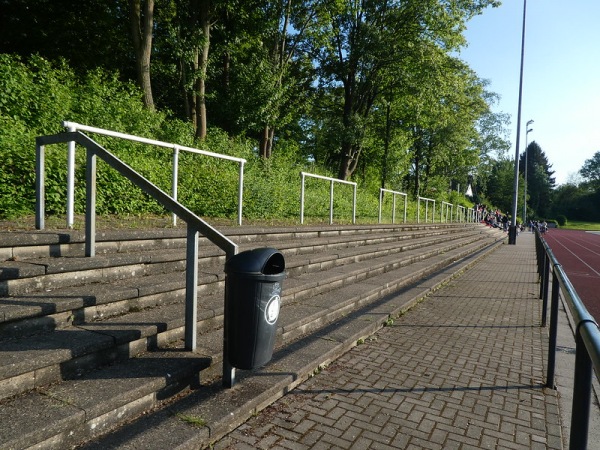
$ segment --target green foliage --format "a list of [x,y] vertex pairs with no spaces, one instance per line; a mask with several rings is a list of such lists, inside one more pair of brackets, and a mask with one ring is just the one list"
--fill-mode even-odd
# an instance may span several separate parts
[[557,224],[561,227],[563,227],[567,225],[567,217],[563,215],[558,215],[556,219]]

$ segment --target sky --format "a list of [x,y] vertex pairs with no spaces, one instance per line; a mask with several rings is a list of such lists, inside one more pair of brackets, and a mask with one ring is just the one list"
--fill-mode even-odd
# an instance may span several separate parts
[[[586,160],[591,158],[600,148],[600,0],[527,0],[521,117],[520,153],[524,150],[527,142],[537,142],[555,171],[556,186],[574,179]],[[510,156],[514,160],[516,142],[523,14],[523,0],[503,0],[501,7],[488,9],[468,22],[465,35],[469,44],[459,55],[481,78],[489,81],[488,90],[499,94],[501,98],[494,111],[507,113],[511,115],[510,134],[511,147]],[[526,137],[526,123],[533,119],[532,130]]]

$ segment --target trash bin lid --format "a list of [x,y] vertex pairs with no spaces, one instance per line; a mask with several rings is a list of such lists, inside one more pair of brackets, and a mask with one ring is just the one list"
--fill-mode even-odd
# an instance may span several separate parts
[[239,253],[230,258],[225,265],[225,273],[237,273],[260,274],[273,275],[282,273],[285,269],[285,263],[283,255],[277,250],[273,248],[259,248]]

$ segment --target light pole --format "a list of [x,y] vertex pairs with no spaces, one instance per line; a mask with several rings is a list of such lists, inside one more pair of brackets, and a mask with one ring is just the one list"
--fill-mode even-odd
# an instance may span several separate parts
[[517,126],[515,153],[515,167],[513,193],[513,203],[511,223],[509,229],[508,243],[515,246],[516,242],[517,231],[516,220],[518,204],[518,187],[519,165],[520,137],[521,112],[522,94],[524,57],[525,37],[526,13],[526,0],[523,0],[523,14],[522,35],[521,50],[520,73],[518,103]]
[[528,145],[528,133],[534,130],[528,126],[535,122],[533,120],[529,120],[526,124],[526,143],[524,155],[524,190],[523,211],[522,218],[523,222],[523,226],[526,226],[527,222],[526,212],[527,208],[526,204],[527,196],[528,180],[527,176],[528,170],[528,155],[527,151]]

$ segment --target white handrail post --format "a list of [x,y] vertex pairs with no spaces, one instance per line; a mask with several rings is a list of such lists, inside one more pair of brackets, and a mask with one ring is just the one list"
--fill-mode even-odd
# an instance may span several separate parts
[[242,226],[243,206],[243,198],[244,176],[244,168],[245,160],[241,160],[239,163],[239,174],[238,197],[238,226]]
[[432,208],[433,206],[432,213],[432,223],[435,223],[435,205],[436,203],[434,199],[432,202]]
[[407,196],[405,193],[404,198],[404,219],[403,223],[406,223],[407,217]]
[[334,187],[334,183],[332,179],[330,182],[330,218],[329,223],[330,225],[333,224],[333,201]]
[[378,221],[379,225],[381,223],[382,215],[382,210],[383,192],[384,194],[383,188],[380,188],[379,197],[379,208]]
[[417,198],[417,223],[420,223],[420,202],[421,198],[419,195]]
[[[74,195],[75,185],[75,142],[71,140],[68,144],[67,161],[67,227],[72,228],[74,224]],[[69,127],[67,131],[72,132],[77,131],[75,127]]]
[[354,191],[353,196],[353,219],[352,223],[354,224],[356,223],[356,219],[357,199],[357,186],[358,185],[354,184],[353,191]]
[[393,193],[392,211],[392,224],[396,223],[395,222],[395,217],[396,199],[396,195],[394,194]]
[[[173,147],[173,157],[172,180],[172,196],[174,200],[177,200],[178,192],[178,173],[179,151],[179,146],[175,145]],[[177,217],[174,212],[172,215],[172,225],[175,227],[177,224]]]
[[85,257],[95,257],[96,228],[96,154],[90,148],[86,148],[86,200],[85,223]]
[[45,228],[45,146],[39,143],[39,141],[36,137],[36,204],[35,227],[37,230],[41,230]]
[[301,185],[300,206],[300,224],[303,224],[304,220],[304,205],[305,185],[305,173],[301,171]]

